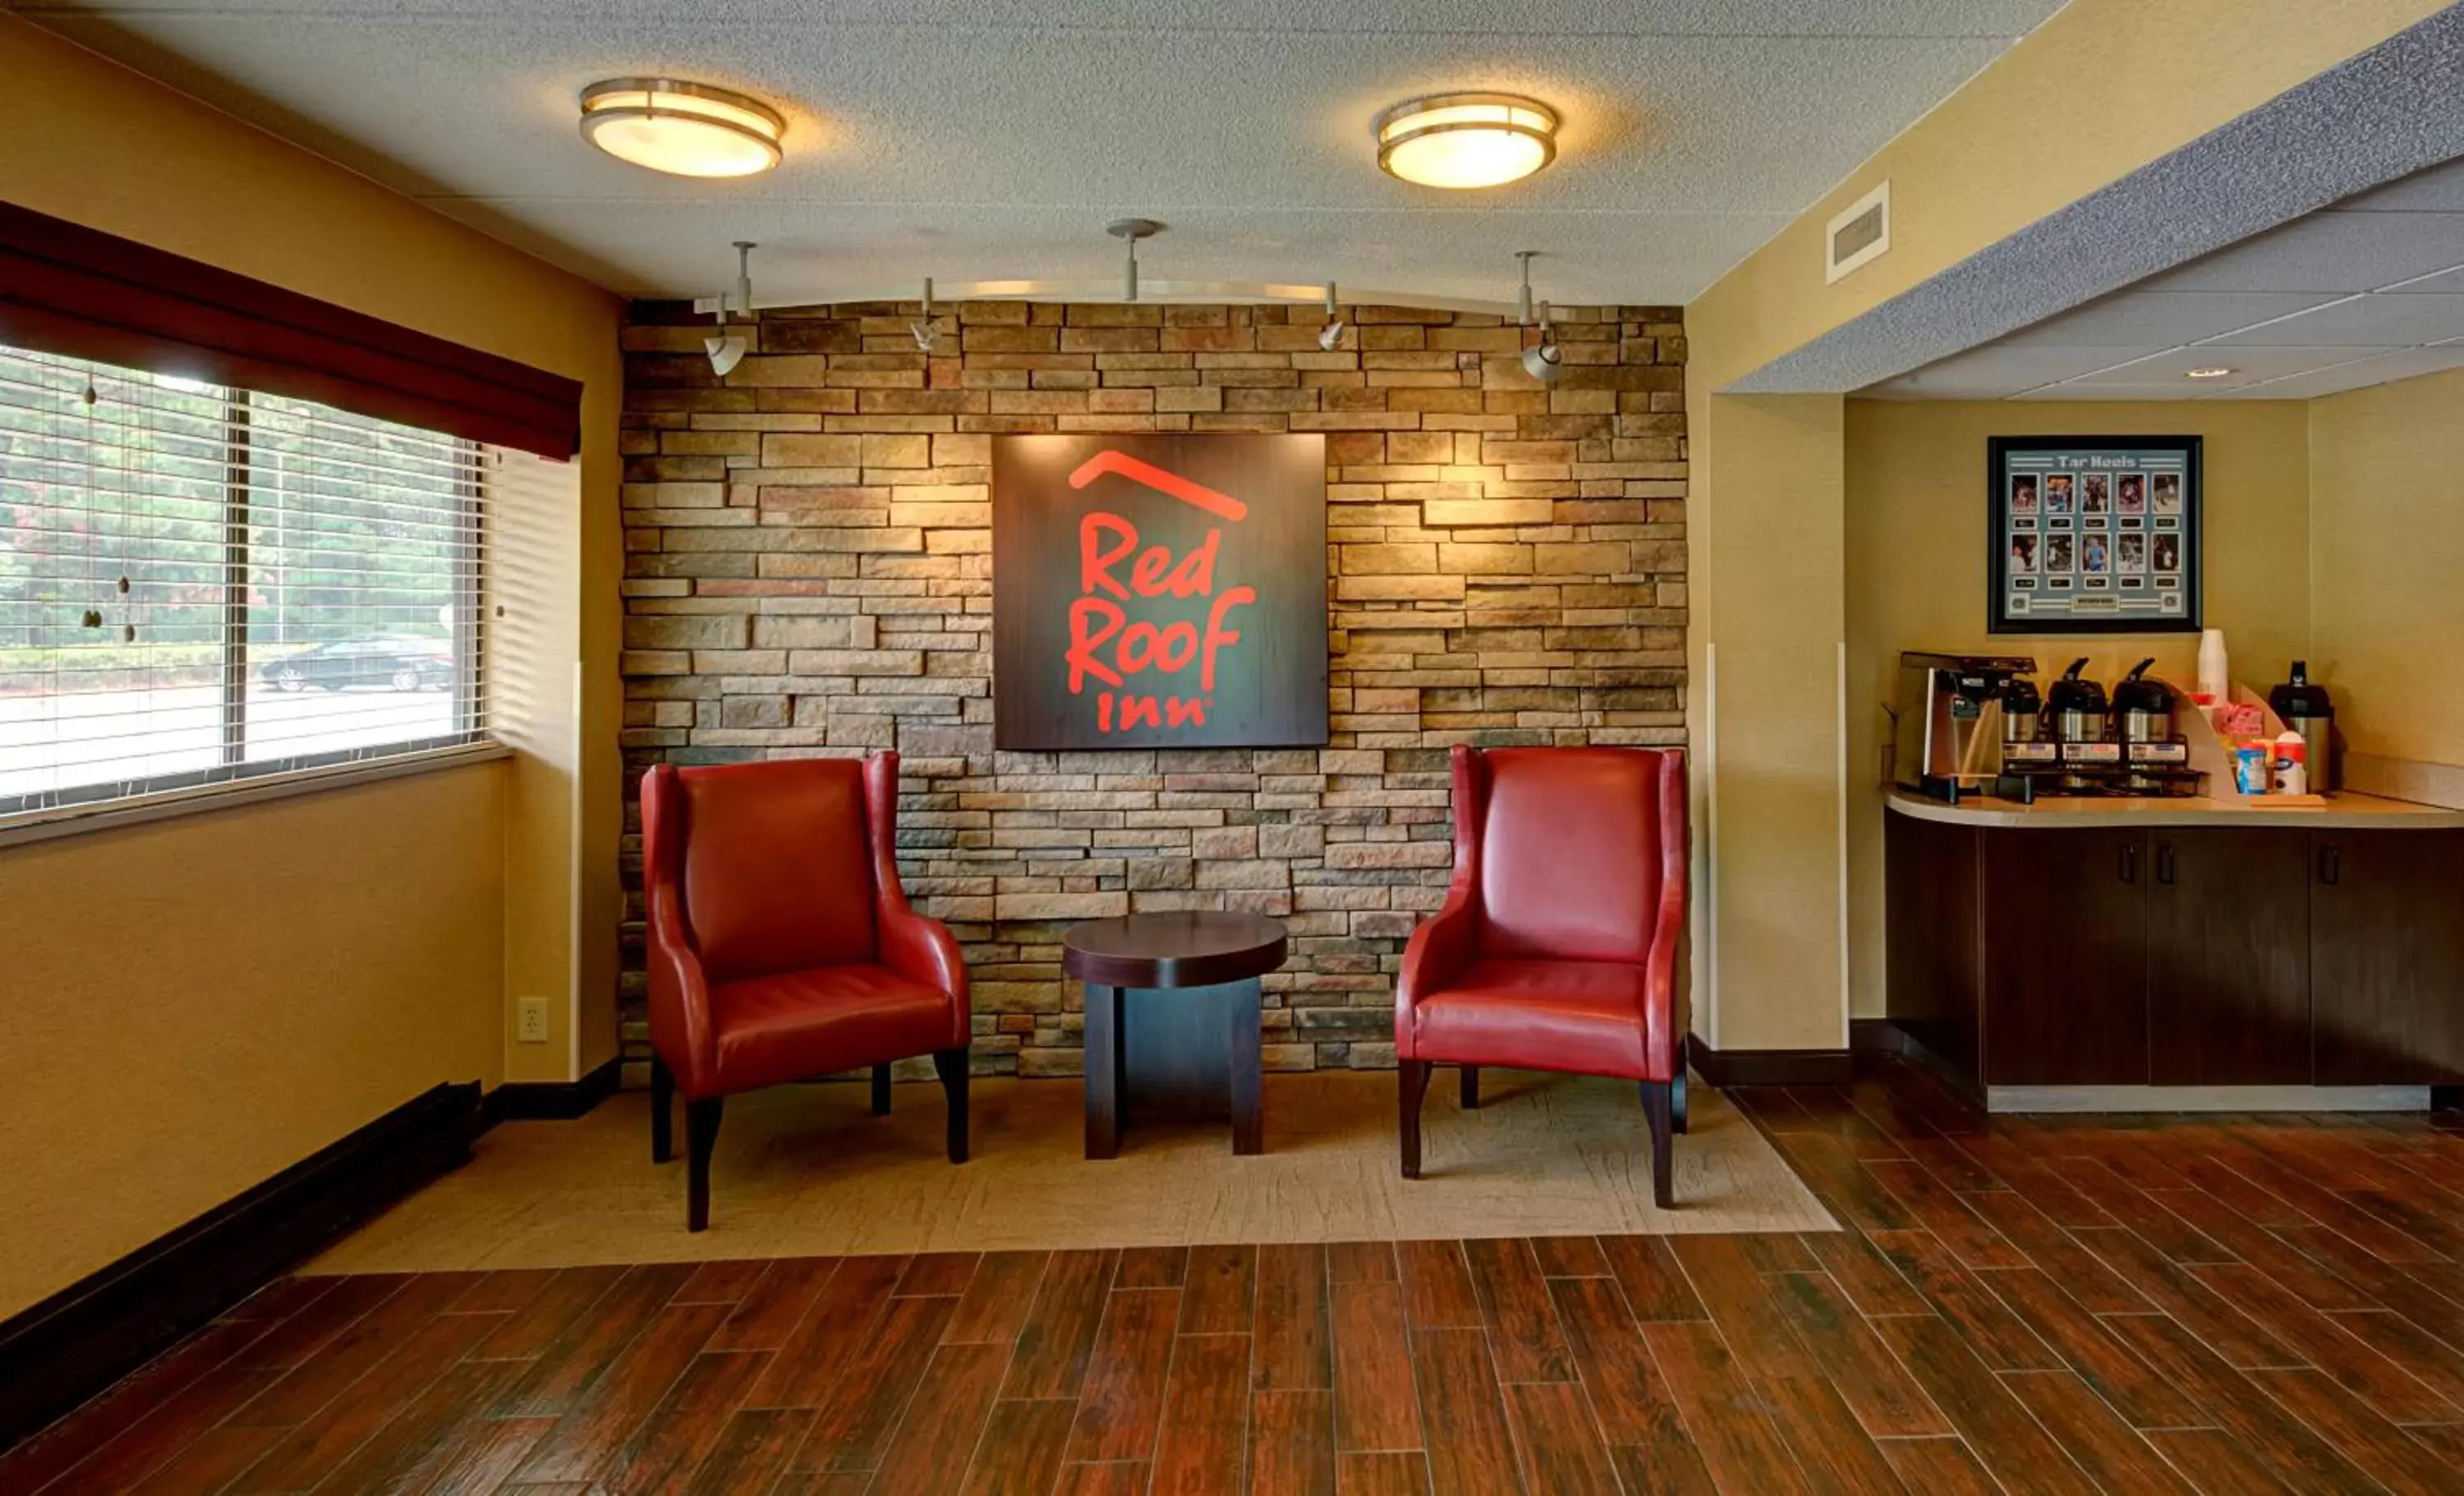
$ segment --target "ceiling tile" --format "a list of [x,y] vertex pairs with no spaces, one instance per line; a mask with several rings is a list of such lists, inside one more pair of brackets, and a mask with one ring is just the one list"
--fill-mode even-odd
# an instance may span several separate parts
[[2430,347],[2400,350],[2366,360],[2218,393],[2218,398],[2306,399],[2464,366],[2464,342]]
[[2147,281],[2145,289],[2171,291],[2347,292],[2368,290],[2464,264],[2464,212],[2351,212],[2333,209],[2313,214]]
[[1890,381],[1898,388],[1940,398],[1995,398],[2038,385],[2070,379],[2141,357],[2145,349],[2126,346],[2088,347],[2050,347],[1991,343]]
[[2186,381],[2177,381],[2172,384],[2072,384],[2045,386],[2013,394],[2009,398],[2014,401],[2036,402],[2166,402],[2205,397]]
[[[2370,348],[2240,346],[2205,345],[2158,353],[2131,363],[2080,377],[2076,385],[2171,384],[2181,396],[2229,389],[2329,364],[2398,350],[2393,345]],[[2196,381],[2188,378],[2188,370],[2218,366],[2230,367],[2233,372],[2215,380]]]
[[2370,295],[2337,301],[2308,312],[2219,339],[2204,345],[2220,349],[2247,346],[2345,348],[2406,346],[2464,337],[2464,295],[2415,295],[2400,297]]
[[2456,159],[2356,196],[2337,205],[2337,209],[2368,211],[2440,211],[2464,212],[2464,158]]
[[2450,295],[2464,295],[2464,265],[2455,269],[2447,271],[2386,288],[2382,294],[2391,296]]
[[2013,346],[2134,346],[2143,349],[2208,339],[2335,300],[2333,293],[2126,291],[2088,304],[2006,337],[2001,343]]

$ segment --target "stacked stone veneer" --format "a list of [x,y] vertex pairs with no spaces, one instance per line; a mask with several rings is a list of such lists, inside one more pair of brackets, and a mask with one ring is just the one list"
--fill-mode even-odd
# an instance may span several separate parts
[[[641,303],[627,333],[625,647],[628,889],[639,891],[634,788],[645,766],[896,748],[902,754],[901,865],[911,895],[956,931],[972,967],[979,1067],[1057,1075],[1080,1070],[1081,1000],[1060,972],[1059,932],[1078,918],[1188,906],[1255,908],[1287,920],[1290,962],[1267,982],[1269,1068],[1392,1065],[1391,987],[1406,935],[1440,900],[1449,869],[1449,744],[1682,744],[1686,492],[1683,329],[1675,308],[1608,308],[1558,314],[1567,375],[1546,387],[1522,372],[1517,329],[1490,316],[1362,306],[1336,352],[1320,351],[1315,308],[986,303],[942,310],[939,351],[926,359],[908,334],[913,305],[819,306],[759,313],[748,357],[721,381],[699,354],[709,322],[673,304]],[[1327,435],[1331,739],[1324,749],[996,753],[992,731],[989,443],[995,433],[1082,430],[1318,431]],[[627,1016],[641,1003],[639,923],[627,926]]]

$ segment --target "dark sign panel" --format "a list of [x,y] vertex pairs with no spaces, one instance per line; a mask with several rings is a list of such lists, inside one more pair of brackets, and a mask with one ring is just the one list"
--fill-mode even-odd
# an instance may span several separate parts
[[997,747],[1021,750],[1316,745],[1329,737],[1324,437],[1316,435],[1175,434],[1000,435],[993,438],[994,681]]

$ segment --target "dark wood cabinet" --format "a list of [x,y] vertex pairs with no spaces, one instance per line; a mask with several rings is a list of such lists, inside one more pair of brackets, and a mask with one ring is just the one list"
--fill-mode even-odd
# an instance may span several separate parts
[[1979,830],[1972,826],[1892,815],[1886,827],[1886,983],[1891,1001],[1891,1018],[1901,1032],[1960,1072],[1976,1073],[1979,1058]]
[[2400,833],[2311,832],[2309,927],[2314,1027],[2312,1056],[2317,1084],[2454,1085],[2464,1081],[2464,830]]
[[2001,1086],[2148,1085],[2146,833],[2124,828],[1984,834],[1984,1074]]
[[2299,1085],[2310,1083],[2310,953],[2306,833],[2274,827],[2163,828],[2150,835],[2151,880],[2147,888],[2145,992],[2149,1017],[2152,1085]]
[[1886,973],[1891,1023],[1946,1074],[1969,1087],[2464,1086],[2464,830],[2369,829],[2332,831],[2281,824],[2099,828],[1959,822],[1893,810],[1886,823]]

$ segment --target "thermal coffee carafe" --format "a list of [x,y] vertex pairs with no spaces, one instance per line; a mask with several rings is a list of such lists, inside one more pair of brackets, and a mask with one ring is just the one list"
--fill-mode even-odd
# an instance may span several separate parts
[[2172,698],[2170,690],[2161,681],[2145,678],[2145,672],[2155,663],[2152,657],[2140,661],[2115,688],[2112,696],[2112,713],[2120,741],[2126,745],[2168,742],[2172,736]]
[[2103,788],[2102,776],[2121,761],[2121,746],[2111,741],[2108,701],[2101,684],[2079,674],[2089,662],[2083,657],[2076,659],[2046,695],[2046,710],[2052,720],[2061,771],[2057,786],[2064,793],[2096,794]]
[[2061,677],[2053,684],[2045,704],[2051,715],[2056,741],[2068,745],[2104,742],[2108,739],[2108,704],[2102,685],[2095,680],[2082,678],[2080,673],[2090,661],[2085,656],[2075,660]]
[[2270,689],[2269,705],[2289,730],[2300,736],[2304,741],[2307,786],[2312,793],[2323,793],[2333,788],[2333,706],[2325,688],[2306,680],[2306,660],[2294,660],[2291,667],[2290,679]]
[[2039,693],[2034,681],[2026,676],[2013,676],[2003,690],[2001,698],[2002,714],[2002,737],[2007,759],[2013,745],[2033,743],[2037,739],[2042,708]]

